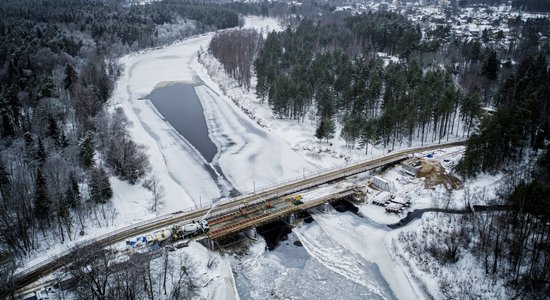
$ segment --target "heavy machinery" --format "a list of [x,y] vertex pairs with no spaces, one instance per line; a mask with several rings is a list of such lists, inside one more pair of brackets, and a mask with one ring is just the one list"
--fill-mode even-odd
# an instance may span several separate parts
[[172,230],[172,234],[175,239],[179,239],[188,238],[201,234],[208,232],[209,228],[208,221],[203,219],[199,221],[193,221],[192,223],[184,224],[177,224],[173,226]]
[[302,195],[291,195],[286,197],[285,200],[290,203],[297,206],[302,204],[304,203],[300,200],[304,199]]

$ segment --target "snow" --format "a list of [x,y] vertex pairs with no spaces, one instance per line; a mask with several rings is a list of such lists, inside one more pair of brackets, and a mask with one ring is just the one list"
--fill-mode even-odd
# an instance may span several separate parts
[[264,33],[264,37],[268,35],[266,34],[272,31],[280,31],[285,30],[281,24],[277,19],[258,16],[246,16],[245,21],[243,28],[248,29],[252,28]]
[[[207,85],[229,99],[264,130],[278,137],[285,142],[304,159],[313,164],[322,168],[338,167],[349,163],[361,161],[388,153],[389,150],[376,145],[369,144],[367,154],[363,149],[348,144],[340,135],[342,125],[336,124],[335,137],[327,142],[323,140],[319,141],[314,135],[317,125],[317,117],[314,111],[307,112],[303,120],[281,119],[274,115],[267,102],[260,99],[256,96],[254,79],[250,90],[246,90],[240,87],[235,80],[227,75],[219,61],[205,50],[200,56],[199,60],[203,66],[203,73],[208,79]],[[461,140],[463,135],[462,129],[445,141]],[[395,150],[410,147],[406,141],[401,144],[396,144]],[[385,62],[396,61],[397,57],[386,57]],[[412,143],[411,147],[420,146],[421,142],[417,140]]]
[[[248,247],[248,252],[243,254],[235,254],[230,257],[236,272],[237,287],[242,299],[248,299],[376,299],[393,298],[386,285],[378,286],[378,273],[375,266],[360,257],[356,257],[350,252],[332,241],[314,222],[294,230],[274,251],[265,251],[265,242],[261,240]],[[308,236],[308,248],[296,245],[296,243],[304,240],[304,235]],[[382,298],[378,293],[384,294]]]
[[[112,207],[106,206],[107,220],[101,220],[101,227],[89,220],[85,230],[86,236],[75,236],[75,240],[61,244],[48,244],[48,238],[42,242],[41,252],[28,257],[24,263],[27,266],[35,265],[64,251],[78,243],[89,240],[124,226],[171,212],[191,209],[218,199],[223,196],[223,189],[218,185],[216,176],[211,175],[215,170],[205,162],[196,149],[174,130],[172,126],[163,119],[149,100],[143,100],[155,87],[174,82],[199,83],[198,75],[208,80],[201,71],[202,67],[197,60],[197,54],[201,48],[206,48],[213,34],[209,33],[187,39],[163,48],[151,49],[126,56],[120,59],[124,72],[117,82],[109,103],[111,112],[117,107],[122,108],[131,123],[129,130],[134,141],[145,146],[145,150],[152,167],[151,174],[155,174],[165,189],[164,204],[157,213],[149,211],[151,193],[139,185],[131,185],[114,177],[110,178],[113,191]],[[197,86],[197,92],[204,97],[205,116],[209,116],[214,120],[227,119],[223,125],[232,124],[226,128],[220,128],[212,121],[209,125],[214,142],[222,148],[219,164],[233,185],[244,191],[253,189],[251,178],[257,178],[258,186],[270,184],[303,174],[305,169],[312,170],[314,166],[302,160],[281,140],[262,131],[260,127],[251,123],[242,112],[228,105],[229,101],[221,97],[215,100],[207,97],[203,88]],[[259,26],[265,30],[278,29],[277,22],[271,19],[251,18],[247,26]],[[228,265],[224,276],[220,276],[215,281],[220,291],[216,292],[221,300],[228,289],[226,277],[231,275]],[[235,145],[229,146],[224,144],[223,135],[240,138]],[[248,168],[250,161],[256,162],[254,167]],[[247,149],[241,152],[237,151],[238,147]],[[225,111],[213,103],[218,102]],[[223,148],[231,150],[226,152]]]
[[222,151],[218,159],[219,164],[223,172],[235,188],[241,191],[252,190],[257,187],[267,186],[285,179],[294,178],[302,174],[304,170],[313,171],[314,167],[306,162],[283,141],[278,137],[265,132],[256,124],[250,121],[247,116],[228,101],[224,101],[223,96],[206,86],[196,86],[196,91],[203,104],[211,137]]
[[[124,73],[117,83],[111,102],[112,107],[122,107],[128,118],[133,124],[130,129],[133,139],[139,143],[144,144],[154,172],[166,190],[165,203],[159,214],[190,208],[206,202],[214,201],[224,195],[211,174],[218,165],[232,186],[243,192],[301,175],[305,170],[313,171],[315,166],[305,161],[278,137],[264,131],[260,126],[253,122],[216,88],[197,60],[197,54],[201,48],[206,48],[213,34],[211,33],[188,39],[161,49],[157,49],[127,56],[120,61],[124,64]],[[218,154],[210,165],[205,162],[196,149],[174,130],[158,113],[149,100],[141,100],[151,92],[154,88],[172,82],[193,83],[204,110],[210,137],[218,148]],[[141,188],[113,180],[115,196],[112,203],[119,213],[118,220],[130,222],[138,219],[148,208],[147,193]],[[234,298],[238,298],[234,288],[231,269],[227,261],[221,260],[220,265],[224,266],[207,291],[206,298],[227,299],[229,291],[233,291]],[[248,18],[245,27],[262,27],[265,31],[279,28],[273,19]],[[143,218],[151,215],[144,214]]]
[[[368,261],[375,262],[384,278],[388,283],[392,290],[399,299],[423,298],[423,295],[416,289],[414,285],[404,273],[401,268],[391,257],[388,252],[386,241],[386,231],[358,221],[354,217],[349,214],[327,215],[318,214],[314,217],[324,231],[341,246],[351,251],[356,255],[363,258]],[[340,234],[343,232],[347,234]]]
[[[312,135],[316,125],[312,117],[303,122],[276,119],[267,105],[258,100],[253,93],[239,88],[222,72],[218,62],[205,52],[201,52],[201,62],[205,65],[200,64],[196,54],[201,48],[206,49],[211,33],[166,48],[126,58],[125,64],[127,71],[117,87],[114,99],[115,105],[122,106],[133,122],[132,135],[147,146],[148,155],[152,158],[155,173],[162,175],[162,182],[167,188],[167,204],[165,210],[173,209],[178,201],[183,208],[195,205],[197,196],[205,195],[203,199],[217,198],[219,192],[214,181],[202,167],[204,163],[191,146],[182,138],[160,117],[146,100],[136,100],[150,93],[155,86],[164,82],[191,82],[197,85],[195,89],[202,103],[211,138],[221,151],[212,164],[217,164],[232,185],[241,192],[317,171],[315,166],[329,167],[366,157],[362,150],[351,150],[341,138],[334,139],[331,144],[319,142]],[[372,224],[362,224],[354,217],[347,215],[315,216],[318,224],[298,228],[295,233],[304,245],[307,252],[315,261],[308,264],[321,265],[326,269],[320,274],[333,276],[337,284],[346,284],[359,287],[359,293],[368,293],[384,299],[396,297],[400,299],[422,298],[423,294],[391,256],[387,244],[387,231]],[[273,282],[271,276],[299,271],[284,267],[286,257],[275,258],[269,253],[264,253],[261,246],[253,246],[257,254],[254,268],[240,266],[236,276],[247,276],[248,282],[239,284],[254,300],[265,296],[264,291],[254,289],[266,281],[275,285],[274,290],[283,290],[288,281],[281,280]],[[223,287],[231,289],[218,278],[218,288],[210,289],[211,295],[223,295]],[[371,148],[370,156],[382,154],[386,150]],[[381,276],[371,276],[372,272],[365,272],[364,268],[378,270]],[[312,286],[302,283],[301,287],[313,294]],[[186,178],[181,172],[181,165],[192,175]],[[342,153],[352,153],[348,157]],[[383,287],[386,281],[389,287]],[[245,114],[243,108],[250,113]]]
[[[206,48],[213,34],[209,33],[188,39],[163,48],[140,52],[122,58],[124,73],[117,83],[110,102],[111,110],[121,106],[132,124],[130,128],[132,138],[138,143],[144,145],[154,173],[166,189],[165,204],[157,214],[149,211],[150,193],[140,186],[111,178],[114,194],[112,216],[101,228],[87,226],[85,237],[63,245],[57,244],[32,258],[35,262],[65,250],[69,246],[135,222],[174,211],[190,209],[226,196],[223,186],[229,184],[243,192],[316,172],[321,168],[338,166],[353,160],[365,160],[364,150],[349,148],[341,138],[332,139],[331,144],[317,141],[313,134],[316,124],[310,113],[304,122],[276,119],[267,105],[258,100],[252,91],[244,91],[225,75],[217,62],[205,52],[201,52],[201,63],[197,54]],[[383,208],[370,205],[361,205],[360,211],[364,218],[347,213],[314,214],[316,222],[296,228],[290,237],[303,242],[303,251],[284,246],[278,251],[266,252],[263,241],[256,242],[248,249],[249,253],[241,257],[228,257],[210,253],[201,245],[194,243],[184,249],[198,265],[199,273],[207,275],[206,287],[200,289],[200,298],[217,299],[239,299],[238,291],[253,299],[265,299],[267,295],[296,298],[359,299],[371,298],[392,299],[425,298],[424,291],[412,278],[410,271],[393,258],[390,244],[392,236],[383,224],[395,223],[400,216],[383,212]],[[141,100],[156,87],[171,82],[193,83],[203,107],[210,137],[218,148],[218,154],[209,165],[193,147],[167,123],[148,100]],[[442,194],[443,189],[429,190],[419,189],[420,180],[396,180],[402,177],[396,168],[390,168],[383,177],[395,183],[397,193],[408,193],[414,197],[413,208],[432,206],[434,197]],[[264,32],[283,29],[273,19],[247,18],[245,27],[264,28]],[[497,177],[484,177],[479,180],[478,190],[497,181]],[[308,196],[345,188],[345,184],[340,187],[325,187],[309,192]],[[370,147],[369,156],[384,154],[387,150]],[[209,255],[216,255],[218,264],[213,268],[208,268]],[[216,166],[221,170],[229,182],[212,175],[217,172]],[[455,192],[452,196],[457,204],[463,192]],[[449,159],[450,164],[456,161],[456,155]]]
[[[435,244],[441,244],[441,236],[425,233],[434,230],[439,232],[452,230],[454,226],[459,227],[455,219],[440,213],[426,213],[422,219],[414,222],[408,226],[390,232],[387,238],[391,239],[392,251],[406,267],[408,274],[419,281],[421,287],[435,299],[456,297],[484,299],[508,299],[512,297],[508,292],[501,279],[492,279],[490,275],[486,274],[480,262],[468,251],[461,251],[459,260],[454,263],[440,263],[429,254],[423,251],[418,243],[430,243],[430,239],[436,239]],[[413,236],[413,244],[408,240],[408,236]],[[442,286],[445,286],[446,292],[442,294]]]

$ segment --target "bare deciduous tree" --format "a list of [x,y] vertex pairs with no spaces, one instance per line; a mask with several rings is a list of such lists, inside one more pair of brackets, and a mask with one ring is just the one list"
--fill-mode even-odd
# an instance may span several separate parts
[[147,189],[153,194],[150,200],[151,205],[150,210],[154,212],[157,212],[159,208],[165,204],[164,198],[166,194],[165,188],[160,182],[159,178],[155,174],[150,177],[143,182],[142,186]]

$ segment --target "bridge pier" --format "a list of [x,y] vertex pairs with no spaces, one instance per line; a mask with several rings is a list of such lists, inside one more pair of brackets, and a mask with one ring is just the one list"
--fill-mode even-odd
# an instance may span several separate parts
[[326,203],[324,203],[321,207],[321,211],[324,213],[329,213],[330,211],[330,206],[328,202]]
[[199,241],[199,243],[200,243],[210,250],[213,251],[215,251],[215,244],[214,240],[207,238]]
[[209,250],[213,251],[217,250],[216,249],[214,240],[210,239],[208,239],[208,246]]
[[252,228],[248,230],[247,230],[246,234],[249,238],[253,239],[257,239],[257,232],[256,227],[254,227]]
[[290,213],[292,214],[288,215],[287,219],[287,223],[290,225],[295,225],[295,217],[294,213]]
[[365,193],[362,191],[356,191],[352,197],[353,201],[359,204],[365,203],[367,199],[366,193]]

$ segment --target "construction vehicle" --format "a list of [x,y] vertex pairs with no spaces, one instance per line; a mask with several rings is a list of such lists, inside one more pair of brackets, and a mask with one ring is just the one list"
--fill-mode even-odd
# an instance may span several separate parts
[[293,203],[295,201],[300,201],[304,198],[303,197],[302,195],[290,195],[292,196],[288,196],[284,199],[288,202]]
[[173,236],[176,239],[190,238],[191,237],[208,232],[209,228],[208,221],[204,220],[194,221],[192,223],[184,224],[180,224],[174,225],[172,230]]

